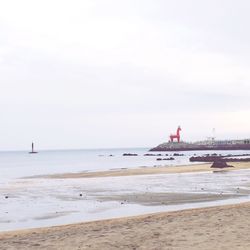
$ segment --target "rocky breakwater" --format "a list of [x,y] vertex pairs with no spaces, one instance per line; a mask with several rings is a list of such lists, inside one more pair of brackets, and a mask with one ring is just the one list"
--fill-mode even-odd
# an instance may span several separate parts
[[211,142],[207,141],[201,141],[192,143],[182,142],[169,142],[163,143],[149,150],[152,151],[182,151],[213,150],[250,150],[250,141],[248,140],[243,140],[239,141],[235,140],[231,140],[229,141],[226,140],[222,141],[215,141]]
[[168,143],[163,143],[149,150],[150,151],[183,151],[198,150],[197,146],[191,143],[183,142],[166,142]]

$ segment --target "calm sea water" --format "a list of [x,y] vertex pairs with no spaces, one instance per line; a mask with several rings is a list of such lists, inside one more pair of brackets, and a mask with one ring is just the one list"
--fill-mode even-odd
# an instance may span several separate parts
[[[213,153],[212,151],[178,152],[180,154],[184,154],[184,156],[175,157],[175,161],[157,161],[158,156],[144,156],[145,153],[148,153],[149,148],[127,148],[125,149],[104,149],[82,150],[59,150],[41,151],[37,154],[29,154],[25,151],[11,152],[0,152],[0,179],[9,179],[37,175],[57,173],[75,172],[92,171],[109,170],[123,168],[131,168],[167,165],[171,166],[172,165],[178,166],[179,165],[190,164],[189,157],[195,154],[200,155],[207,153]],[[249,151],[216,151],[216,153],[227,154],[231,153],[234,154],[238,154],[249,153]],[[159,153],[166,157],[167,153],[170,157],[175,152],[152,152],[155,154]],[[123,156],[123,153],[134,153],[139,155],[137,156]]]

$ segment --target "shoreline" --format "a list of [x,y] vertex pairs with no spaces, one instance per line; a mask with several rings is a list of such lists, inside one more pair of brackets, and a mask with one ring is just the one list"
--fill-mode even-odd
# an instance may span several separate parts
[[248,234],[250,228],[250,224],[246,219],[250,214],[250,202],[240,204],[191,209],[169,212],[164,212],[128,217],[73,224],[43,228],[27,229],[0,233],[0,249],[14,249],[21,246],[22,249],[115,249],[119,248],[124,249],[210,249],[218,249],[222,248],[233,249],[249,249],[250,245],[250,240]]
[[244,169],[250,169],[250,162],[228,162],[229,165],[233,165],[234,167],[220,169],[210,168],[213,163],[207,163],[195,164],[175,166],[166,166],[148,167],[130,168],[126,168],[114,169],[105,171],[87,172],[70,173],[54,174],[34,176],[24,177],[25,179],[34,178],[48,178],[52,179],[85,178],[110,177],[123,176],[145,175],[164,174],[172,174],[187,173],[210,172],[232,171]]

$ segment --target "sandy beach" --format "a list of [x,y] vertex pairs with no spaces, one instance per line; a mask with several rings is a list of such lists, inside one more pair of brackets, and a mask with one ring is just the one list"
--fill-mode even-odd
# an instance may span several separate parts
[[[71,224],[60,226],[4,232],[0,233],[0,249],[15,249],[19,248],[24,249],[250,249],[250,239],[248,233],[250,229],[250,224],[247,219],[250,215],[250,202],[240,204],[219,206],[203,208],[188,209],[172,212],[163,212],[143,215],[96,221]],[[242,189],[234,191],[236,193],[226,193],[222,195],[221,193],[164,193],[150,192],[138,194],[125,194],[107,195],[99,196],[99,201],[117,201],[122,202],[127,200],[131,203],[140,204],[144,206],[152,206],[190,203],[200,201],[213,201],[235,197],[239,195],[248,195],[248,191]],[[71,173],[42,176],[48,180],[59,179],[71,180],[85,178],[85,180],[94,178],[96,180],[103,177],[114,178],[125,178],[142,175],[155,176],[170,174],[213,172],[215,170],[210,169],[211,164],[200,164],[196,165],[173,167],[155,167],[131,169],[122,169],[90,173]],[[234,163],[235,168],[221,171],[231,171],[250,168],[250,163]],[[244,186],[248,187],[247,182]]]
[[250,202],[237,205],[221,206],[209,208],[193,209],[175,212],[161,213],[117,219],[69,225],[47,228],[26,230],[0,234],[0,249],[56,249],[141,249],[250,249],[250,240],[249,236],[250,224],[249,220],[247,219],[250,215]]

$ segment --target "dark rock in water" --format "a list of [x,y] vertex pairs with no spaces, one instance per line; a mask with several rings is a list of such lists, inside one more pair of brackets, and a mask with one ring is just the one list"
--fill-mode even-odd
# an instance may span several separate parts
[[128,153],[124,153],[123,156],[138,156],[138,154]]
[[80,192],[79,196],[82,197],[82,194]]
[[171,157],[169,158],[158,158],[156,159],[157,161],[166,160],[164,161],[169,160],[167,161],[171,160],[175,160],[175,158]]
[[147,153],[145,154],[143,155],[145,156],[157,156],[154,154]]
[[5,199],[8,199],[10,197],[6,196],[5,195]]
[[157,154],[148,153],[144,154],[144,156],[163,156],[161,154]]
[[211,167],[212,168],[223,168],[234,167],[232,166],[227,164],[227,162],[222,160],[216,160],[218,161],[214,161]]
[[164,158],[161,160],[175,160],[175,158],[171,157],[169,158]]

